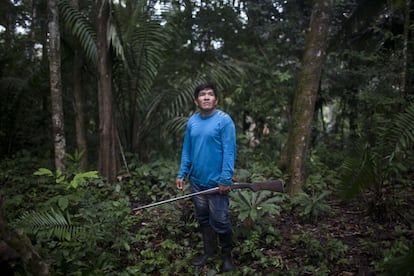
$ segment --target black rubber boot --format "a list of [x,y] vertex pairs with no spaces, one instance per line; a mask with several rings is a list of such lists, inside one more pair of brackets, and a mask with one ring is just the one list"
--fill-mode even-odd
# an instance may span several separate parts
[[231,232],[223,234],[219,234],[219,238],[221,246],[222,252],[223,263],[222,268],[222,272],[225,272],[232,271],[234,268],[232,261],[231,253],[233,248],[232,237],[232,232]]
[[211,227],[207,226],[202,226],[204,227],[201,227],[202,238],[204,246],[204,254],[199,257],[196,258],[191,261],[191,264],[195,266],[203,266],[208,263],[209,259],[215,255],[216,255],[217,251],[217,236],[215,232]]

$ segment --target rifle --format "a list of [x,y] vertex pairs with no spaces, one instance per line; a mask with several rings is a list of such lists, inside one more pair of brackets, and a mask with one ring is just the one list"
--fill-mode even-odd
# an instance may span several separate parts
[[[279,180],[272,180],[270,181],[263,181],[250,183],[242,182],[236,182],[230,185],[231,190],[247,188],[255,192],[262,190],[266,190],[270,191],[284,193],[284,183]],[[184,199],[198,195],[202,195],[213,194],[217,193],[220,189],[218,187],[214,187],[209,189],[189,194],[169,199],[138,207],[132,209],[132,211],[135,211],[152,207],[167,203],[168,203]]]

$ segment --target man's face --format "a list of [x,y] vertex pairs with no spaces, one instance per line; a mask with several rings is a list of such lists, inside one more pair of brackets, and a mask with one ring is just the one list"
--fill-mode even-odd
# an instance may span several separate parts
[[205,89],[200,91],[197,99],[195,99],[195,104],[197,105],[201,112],[207,115],[211,114],[216,108],[218,101],[212,89]]

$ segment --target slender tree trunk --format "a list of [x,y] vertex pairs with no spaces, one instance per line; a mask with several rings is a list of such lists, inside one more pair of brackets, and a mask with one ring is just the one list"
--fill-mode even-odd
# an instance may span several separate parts
[[[28,48],[28,52],[30,61],[34,62],[35,53],[35,49],[34,45],[36,41],[36,29],[37,28],[33,27],[31,28],[30,29],[30,45]],[[35,26],[37,25],[38,13],[37,7],[38,5],[36,0],[33,0],[32,3],[31,15],[32,19],[31,26]]]
[[[82,71],[83,59],[80,52],[80,48],[79,43],[75,42],[74,45],[75,45],[73,65],[73,85],[74,105],[75,117],[76,137],[77,147],[79,151],[83,152],[81,161],[81,165],[82,169],[86,171],[88,166],[88,149],[86,135],[85,118],[84,107],[83,103],[84,103],[82,79]],[[79,9],[79,0],[72,0],[72,4],[75,9]]]
[[405,0],[405,7],[404,22],[403,43],[403,55],[402,60],[403,58],[401,81],[401,94],[403,98],[407,98],[408,94],[407,87],[408,89],[408,85],[407,79],[409,66],[408,65],[408,52],[410,25],[411,0]]
[[49,36],[49,60],[50,80],[52,116],[55,156],[55,164],[56,170],[64,170],[64,162],[66,143],[64,132],[64,126],[63,105],[61,83],[61,70],[60,44],[59,21],[57,4],[56,0],[48,0],[48,6],[49,20],[48,24]]
[[303,65],[298,82],[293,103],[292,116],[289,129],[287,147],[287,168],[290,179],[288,189],[292,196],[301,190],[305,181],[305,166],[307,159],[307,151],[309,144],[309,139],[311,130],[311,126],[317,94],[319,86],[323,60],[325,56],[325,52],[329,27],[329,22],[332,5],[332,0],[314,0],[314,4],[310,21],[310,27],[307,34],[307,41],[303,61]]
[[98,57],[98,93],[99,115],[99,130],[100,134],[99,141],[99,160],[98,169],[101,175],[106,178],[108,182],[115,182],[120,165],[117,128],[116,129],[114,106],[112,91],[112,67],[109,50],[109,46],[107,43],[107,30],[109,19],[109,5],[108,0],[96,0],[98,12],[97,15],[97,35]]

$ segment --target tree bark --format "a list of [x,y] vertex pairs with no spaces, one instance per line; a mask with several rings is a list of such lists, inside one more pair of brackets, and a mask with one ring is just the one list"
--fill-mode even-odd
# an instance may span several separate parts
[[403,46],[402,57],[403,61],[402,65],[401,82],[401,94],[404,99],[408,99],[407,98],[409,91],[407,91],[408,85],[406,84],[410,83],[407,80],[409,66],[408,65],[408,52],[410,25],[411,0],[405,0],[404,26],[403,37]]
[[322,67],[326,49],[330,15],[332,7],[332,0],[315,0],[314,3],[310,21],[310,27],[307,34],[305,51],[303,58],[303,64],[295,93],[292,111],[292,116],[289,129],[287,147],[287,169],[289,176],[289,181],[288,190],[291,195],[294,195],[301,190],[305,182],[305,166],[307,159],[307,151],[309,144],[309,140],[313,115],[319,86]]
[[[83,87],[82,82],[82,71],[83,59],[80,52],[80,47],[78,42],[74,41],[74,46],[73,75],[73,85],[74,107],[75,117],[76,137],[76,141],[78,150],[82,152],[81,163],[81,168],[86,172],[88,165],[88,148],[86,136],[85,118],[84,107]],[[79,9],[79,0],[72,0],[72,4],[75,9]]]
[[48,23],[49,37],[49,59],[50,81],[52,116],[54,142],[55,160],[55,166],[56,170],[64,170],[64,161],[66,146],[66,142],[64,132],[64,126],[63,105],[61,83],[61,71],[60,42],[59,21],[57,4],[56,0],[48,0],[48,7],[49,19]]
[[118,141],[118,135],[116,125],[112,89],[112,66],[110,57],[109,46],[107,42],[107,31],[109,19],[109,13],[110,9],[108,0],[97,0],[97,37],[98,59],[98,94],[99,116],[99,152],[98,169],[101,175],[106,178],[108,182],[114,182],[120,167],[120,163]]

